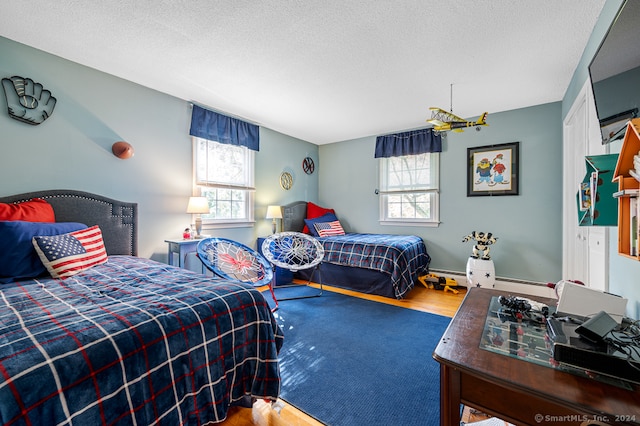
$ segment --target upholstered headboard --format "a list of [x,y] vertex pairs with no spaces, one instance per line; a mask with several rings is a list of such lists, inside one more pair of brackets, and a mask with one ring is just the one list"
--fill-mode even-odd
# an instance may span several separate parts
[[301,232],[303,229],[305,224],[304,219],[306,218],[307,206],[307,201],[298,201],[287,205],[283,206],[283,231],[290,231]]
[[0,197],[0,202],[7,203],[27,201],[33,198],[42,198],[52,205],[57,222],[79,222],[88,226],[99,225],[101,229],[106,250],[108,255],[137,255],[137,203],[122,202],[98,195],[80,191],[70,190],[46,190],[42,191]]

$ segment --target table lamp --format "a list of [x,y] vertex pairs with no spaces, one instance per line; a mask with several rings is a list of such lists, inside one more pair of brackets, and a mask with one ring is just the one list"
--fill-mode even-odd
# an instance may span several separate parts
[[282,215],[281,206],[271,205],[267,208],[266,218],[268,219],[272,219],[272,233],[275,234],[276,230],[276,219],[282,219]]
[[196,226],[196,234],[195,238],[202,238],[201,232],[202,228],[202,223],[201,214],[210,212],[208,201],[206,197],[190,197],[188,202],[187,213],[196,214],[195,224]]

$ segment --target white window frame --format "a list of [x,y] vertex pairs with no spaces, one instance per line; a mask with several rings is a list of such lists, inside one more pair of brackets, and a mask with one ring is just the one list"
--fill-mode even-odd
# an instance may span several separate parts
[[[241,217],[236,218],[226,217],[216,218],[206,214],[201,215],[204,229],[247,227],[254,226],[254,200],[255,186],[254,182],[255,160],[255,155],[253,150],[235,145],[225,144],[196,137],[192,137],[193,145],[193,196],[206,196],[208,190],[225,190],[240,191],[244,193],[244,200]],[[248,168],[242,172],[243,177],[235,182],[218,179],[214,176],[209,176],[210,162],[217,160],[208,155],[203,158],[199,155],[198,144],[201,142],[208,144],[216,144],[218,149],[240,150],[244,157],[244,163]],[[204,171],[198,174],[199,167],[203,167]]]
[[[404,181],[399,185],[391,186],[390,179],[391,167],[392,161],[401,161],[405,158],[414,157],[413,155],[401,157],[380,158],[379,177],[380,221],[380,225],[410,226],[428,226],[435,227],[439,225],[439,153],[417,154],[430,156],[430,161],[428,182],[414,182]],[[389,207],[390,197],[404,196],[409,197],[413,196],[426,193],[429,197],[430,211],[431,214],[429,218],[406,217],[390,217]],[[415,168],[409,168],[404,170],[407,174],[407,178],[416,178]],[[409,205],[412,202],[407,201]]]

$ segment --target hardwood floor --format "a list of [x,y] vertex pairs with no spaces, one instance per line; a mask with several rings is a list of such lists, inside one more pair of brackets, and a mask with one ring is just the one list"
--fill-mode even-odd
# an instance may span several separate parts
[[[323,424],[283,401],[279,400],[274,408],[271,403],[257,400],[252,409],[235,407],[230,410],[227,420],[219,424],[225,426],[245,426],[249,425],[260,426],[317,426]],[[333,287],[325,286],[323,289],[380,302],[450,317],[454,315],[461,303],[466,293],[466,289],[460,288],[458,294],[430,289],[418,285],[410,292],[408,297],[402,300],[398,300],[377,296],[373,296]]]

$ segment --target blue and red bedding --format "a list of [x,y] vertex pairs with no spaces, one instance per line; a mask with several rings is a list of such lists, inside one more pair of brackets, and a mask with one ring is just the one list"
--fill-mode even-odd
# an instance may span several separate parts
[[391,280],[396,298],[401,299],[414,285],[418,276],[427,273],[430,259],[423,241],[420,237],[407,235],[371,234],[361,233],[347,233],[347,234],[318,238],[325,250],[325,256],[323,262],[346,266],[375,270],[390,275]]
[[213,281],[206,276],[141,258],[125,256],[110,256],[108,261],[64,280],[46,278],[20,281],[0,286],[0,423],[4,425],[104,424],[115,425],[198,425],[225,420],[229,406],[249,397],[276,400],[280,387],[278,352],[283,342],[283,335],[261,293],[251,286],[227,281]]

